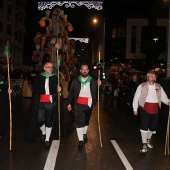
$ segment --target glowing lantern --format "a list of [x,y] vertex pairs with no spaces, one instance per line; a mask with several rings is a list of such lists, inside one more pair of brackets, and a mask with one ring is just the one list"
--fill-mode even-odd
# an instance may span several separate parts
[[46,25],[44,20],[43,20],[39,22],[39,24],[41,27],[45,27],[45,25]]

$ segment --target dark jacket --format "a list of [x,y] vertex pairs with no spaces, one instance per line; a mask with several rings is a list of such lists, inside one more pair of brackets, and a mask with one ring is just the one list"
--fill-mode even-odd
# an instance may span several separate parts
[[[78,79],[74,79],[72,83],[68,98],[67,103],[67,105],[71,104],[71,103],[74,98],[74,106],[76,105],[78,97],[79,97],[79,95],[81,88],[81,84],[79,80]],[[97,86],[98,88],[97,83],[97,82],[93,77],[92,80],[90,82],[90,89],[92,97],[92,105],[93,107],[96,103],[97,99]]]
[[131,81],[130,79],[127,89],[127,90],[126,94],[127,92],[126,96],[127,102],[132,103],[133,102],[133,98],[135,94],[137,88],[139,84],[140,83],[136,82],[132,79]]
[[[25,139],[30,140],[35,140],[36,135],[37,137],[38,121],[38,114],[39,108],[40,94],[45,94],[45,77],[41,75],[39,75],[35,80],[33,87],[32,99],[31,102],[29,111],[28,120],[25,133]],[[57,77],[54,75],[49,78],[49,87],[50,95],[51,95],[55,96],[56,104],[56,111],[54,115],[53,124],[52,130],[53,138],[57,138],[58,132],[58,109],[57,105],[58,101],[57,83]],[[61,120],[63,119],[62,100],[61,96],[60,98],[60,105]]]

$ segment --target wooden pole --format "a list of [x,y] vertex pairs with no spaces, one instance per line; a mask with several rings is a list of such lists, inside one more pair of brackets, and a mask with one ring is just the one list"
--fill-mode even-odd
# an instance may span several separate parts
[[[7,93],[9,94],[9,101],[10,115],[10,152],[12,149],[12,112],[11,97],[11,93]],[[5,57],[7,57],[7,61],[8,75],[8,89],[11,89],[10,80],[10,74],[9,59],[9,52],[7,52],[7,56]]]
[[169,131],[170,117],[170,106],[169,109],[169,113],[168,118],[167,129],[166,136],[165,149],[165,155],[167,155],[168,154],[169,156]]
[[[100,96],[99,91],[99,84],[98,87],[98,128],[99,132],[100,144],[102,148],[102,140],[101,135],[100,122],[100,114],[99,101],[99,94]],[[98,69],[98,80],[100,80],[100,69]],[[99,63],[100,61],[100,51],[99,53]]]
[[[60,123],[60,92],[58,92],[58,124],[59,128],[58,126],[59,130],[59,143],[60,141],[61,134],[61,130],[60,126],[61,128]],[[58,56],[59,58],[58,53],[58,48],[57,51],[57,59],[58,69],[57,73],[58,77],[58,86],[60,86],[60,75],[59,72],[60,74],[59,67],[59,62],[58,64],[59,60]]]

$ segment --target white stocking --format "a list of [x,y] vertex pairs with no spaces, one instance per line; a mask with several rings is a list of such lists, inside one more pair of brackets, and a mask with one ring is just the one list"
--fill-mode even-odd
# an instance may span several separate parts
[[50,127],[51,128],[46,127],[46,137],[45,141],[49,141],[49,140],[51,133],[52,128]]
[[87,132],[88,126],[85,126],[83,129],[83,134],[86,134]]
[[44,123],[40,128],[40,129],[42,133],[42,135],[45,135],[46,134],[45,125]]
[[76,128],[79,141],[83,141],[83,128]]
[[141,130],[142,143],[144,144],[145,143],[146,145],[147,141],[147,137],[148,131],[145,131]]
[[147,139],[151,139],[153,133],[149,130],[148,129]]

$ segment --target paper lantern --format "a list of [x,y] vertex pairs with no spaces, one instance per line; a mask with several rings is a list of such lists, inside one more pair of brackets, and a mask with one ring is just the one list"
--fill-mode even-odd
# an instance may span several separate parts
[[72,26],[68,26],[67,29],[69,32],[73,31],[73,27]]
[[39,52],[40,48],[40,44],[37,43],[35,44],[36,52]]
[[39,58],[35,53],[35,51],[32,56],[32,60],[35,62],[39,62]]
[[63,51],[66,52],[68,51],[68,45],[64,45]]
[[40,51],[39,54],[42,58],[45,54],[43,51]]
[[45,25],[46,25],[44,20],[41,20],[39,23],[39,24],[41,27],[45,27]]
[[74,57],[71,61],[71,63],[73,66],[76,62],[77,63],[76,57],[75,59]]
[[74,55],[75,51],[75,49],[71,49],[71,55]]

